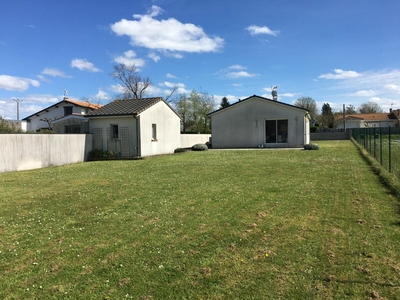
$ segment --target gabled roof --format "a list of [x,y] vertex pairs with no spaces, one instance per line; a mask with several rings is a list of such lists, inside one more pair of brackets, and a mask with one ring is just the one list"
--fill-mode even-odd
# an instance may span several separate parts
[[92,104],[94,103],[80,101],[68,99],[69,98],[64,98],[63,100],[54,104],[27,117],[23,118],[23,120],[27,120],[32,117],[36,115],[38,115],[51,109],[54,107],[57,107],[63,103],[70,104],[77,106],[83,107],[85,108],[89,108],[94,110],[98,109],[102,107],[102,105],[98,104]]
[[294,108],[299,110],[303,110],[303,111],[308,113],[308,110],[305,109],[300,107],[285,103],[277,101],[263,97],[256,95],[254,95],[234,103],[227,107],[223,108],[221,108],[210,113],[207,115],[209,116],[215,113],[219,112],[223,110],[229,109],[236,105],[241,104],[244,102],[255,98],[276,104],[277,104],[288,107]]
[[393,118],[390,116],[390,113],[375,113],[371,114],[354,114],[346,115],[346,120],[355,120],[374,121],[385,121]]
[[86,116],[91,117],[117,116],[132,115],[137,115],[159,102],[162,101],[176,114],[176,112],[164,101],[162,97],[155,97],[151,98],[134,99],[122,100],[115,100],[112,102],[95,111],[92,111]]

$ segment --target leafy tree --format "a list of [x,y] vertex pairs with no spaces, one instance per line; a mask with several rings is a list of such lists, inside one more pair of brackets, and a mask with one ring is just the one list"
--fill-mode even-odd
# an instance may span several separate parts
[[357,112],[356,113],[356,108],[351,104],[345,108],[345,113],[348,114],[356,114]]
[[328,128],[334,128],[334,115],[330,106],[329,103],[324,103],[322,107],[321,122],[323,127]]
[[143,77],[138,74],[137,69],[135,65],[127,65],[120,63],[113,66],[113,72],[109,74],[112,78],[121,83],[124,88],[123,94],[121,95],[123,99],[138,99],[138,100],[142,99],[144,94],[146,90],[151,84],[150,77]]
[[295,106],[303,108],[309,111],[310,114],[312,118],[316,118],[315,117],[317,114],[317,108],[316,101],[310,97],[302,97],[298,99],[294,102],[294,104]]
[[194,90],[188,95],[182,94],[175,103],[175,108],[178,113],[182,119],[182,130],[184,133],[190,131],[197,132],[201,132],[205,133],[210,132],[210,123],[209,119],[206,115],[214,109],[215,103],[214,97],[210,95],[205,91],[199,91]]
[[228,97],[223,97],[220,103],[220,108],[225,108],[231,105],[230,104],[230,103],[228,99],[226,98]]
[[383,111],[379,105],[377,103],[369,101],[369,102],[364,103],[360,105],[359,112],[360,113],[365,114],[378,113],[382,113]]

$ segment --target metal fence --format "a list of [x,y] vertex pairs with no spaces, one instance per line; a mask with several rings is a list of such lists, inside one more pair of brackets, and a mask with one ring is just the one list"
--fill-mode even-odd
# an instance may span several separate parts
[[352,137],[362,146],[368,151],[370,155],[374,157],[381,165],[384,168],[395,175],[400,179],[400,127],[384,127],[373,128],[366,128],[352,129]]

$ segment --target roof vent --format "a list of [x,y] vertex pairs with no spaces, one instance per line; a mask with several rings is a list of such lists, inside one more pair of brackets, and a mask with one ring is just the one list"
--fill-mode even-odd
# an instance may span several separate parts
[[271,92],[272,97],[274,101],[278,101],[278,99],[277,86],[271,87],[272,91]]

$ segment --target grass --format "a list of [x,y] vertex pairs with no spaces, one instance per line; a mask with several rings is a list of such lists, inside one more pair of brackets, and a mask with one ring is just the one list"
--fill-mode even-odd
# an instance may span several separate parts
[[190,152],[136,161],[103,161],[0,174],[0,273],[4,274],[0,283],[0,298],[7,299],[341,299],[396,299],[400,293],[400,231],[398,199],[390,193],[350,141],[319,142],[319,151],[284,150],[216,151]]

